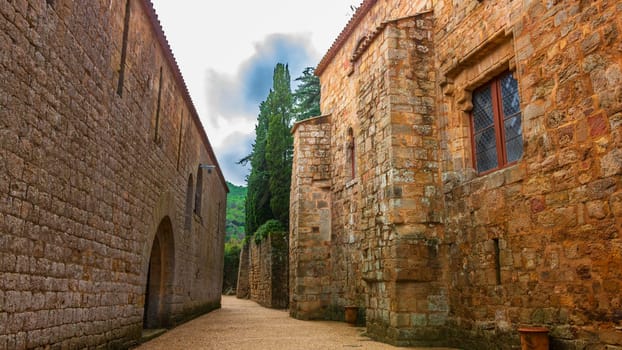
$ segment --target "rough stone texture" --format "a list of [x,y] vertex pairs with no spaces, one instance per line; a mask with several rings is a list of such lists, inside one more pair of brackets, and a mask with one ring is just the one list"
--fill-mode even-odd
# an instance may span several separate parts
[[247,297],[266,307],[280,309],[284,309],[288,307],[289,300],[288,295],[288,244],[286,232],[274,232],[257,244],[253,239],[249,244],[245,245],[241,253],[240,272],[238,282],[238,298],[243,298]]
[[[117,94],[126,1],[0,1],[0,121],[0,303],[0,349],[50,348],[125,348],[140,339],[150,259],[152,264],[150,306],[146,321],[159,326],[172,325],[219,306],[222,280],[226,187],[219,169],[202,175],[202,198],[199,212],[193,213],[194,194],[200,163],[217,163],[179,74],[148,1],[132,0],[124,83],[121,97]],[[161,73],[160,111],[157,109]]]
[[[620,4],[610,1],[431,1],[366,0],[317,69],[322,85],[322,117],[296,124],[290,229],[290,313],[297,318],[339,318],[344,306],[354,305],[366,309],[367,330],[372,336],[396,344],[446,344],[472,349],[517,349],[517,328],[533,324],[550,328],[553,349],[618,348],[622,342],[620,303],[622,206],[621,163],[622,59]],[[521,102],[524,153],[517,163],[479,177],[474,170],[470,130],[471,91],[508,69],[517,77]],[[320,219],[319,200],[331,213]],[[349,164],[352,148],[356,157],[354,175]],[[319,232],[320,223],[330,224],[330,232]],[[497,259],[500,279],[497,284]]]
[[236,298],[249,298],[250,294],[250,282],[249,278],[250,266],[249,268],[250,260],[250,256],[249,258],[250,251],[249,247],[250,243],[246,243],[243,247],[240,252],[239,266],[238,271],[238,275],[236,289]]
[[304,123],[296,124],[294,131],[295,139],[290,200],[289,274],[290,302],[289,312],[293,317],[305,319],[322,318],[327,315],[331,293],[331,278],[327,271],[336,271],[330,257],[331,224],[330,193],[330,148],[331,136],[329,115],[308,120]]

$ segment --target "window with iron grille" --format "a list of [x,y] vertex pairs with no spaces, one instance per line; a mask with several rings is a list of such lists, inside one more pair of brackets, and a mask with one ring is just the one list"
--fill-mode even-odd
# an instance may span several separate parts
[[512,164],[521,158],[523,151],[522,124],[517,82],[511,72],[506,72],[474,91],[472,95],[473,108],[472,113],[472,141],[475,167],[480,175]]

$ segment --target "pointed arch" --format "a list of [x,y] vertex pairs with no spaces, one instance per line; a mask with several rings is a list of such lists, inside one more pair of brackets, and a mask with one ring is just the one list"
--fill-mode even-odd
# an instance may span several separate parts
[[175,270],[174,238],[172,224],[170,218],[167,216],[163,218],[158,226],[152,245],[147,271],[145,290],[143,321],[143,327],[148,329],[168,327],[171,323],[171,314],[173,299],[174,272]]

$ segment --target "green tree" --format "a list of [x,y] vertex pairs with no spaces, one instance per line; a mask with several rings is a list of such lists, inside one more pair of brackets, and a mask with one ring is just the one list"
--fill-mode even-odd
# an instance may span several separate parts
[[320,80],[314,73],[314,68],[308,67],[304,69],[302,76],[295,79],[300,82],[293,95],[294,103],[294,112],[296,116],[296,120],[298,121],[321,115],[320,108]]
[[290,131],[293,118],[293,96],[291,90],[291,80],[289,70],[287,65],[279,63],[275,67],[273,77],[273,85],[265,101],[260,104],[260,111],[256,128],[256,138],[251,154],[239,162],[250,162],[251,171],[247,179],[246,212],[246,227],[247,237],[255,233],[260,226],[269,220],[276,219],[286,226],[289,219],[289,196],[293,148],[293,139]]
[[270,206],[273,216],[286,225],[289,219],[289,195],[291,179],[293,140],[291,133],[292,113],[292,98],[290,73],[287,65],[279,63],[274,69],[273,82],[273,89],[268,96],[267,105],[270,110],[266,149],[266,160],[268,167],[269,176]]
[[255,128],[256,137],[251,154],[240,162],[250,162],[251,171],[247,179],[246,213],[245,226],[247,236],[253,234],[261,224],[268,220],[273,218],[270,207],[269,177],[266,159],[266,148],[269,123],[269,111],[265,101],[260,104],[260,111],[257,124]]

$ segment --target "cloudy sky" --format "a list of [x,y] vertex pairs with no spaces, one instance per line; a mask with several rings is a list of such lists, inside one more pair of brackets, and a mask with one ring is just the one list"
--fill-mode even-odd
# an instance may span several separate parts
[[273,69],[277,62],[288,63],[292,80],[301,75],[304,67],[316,65],[348,21],[352,13],[350,6],[359,4],[360,0],[265,0],[261,1],[245,0],[213,1],[195,0],[152,0],[170,44],[224,174],[228,181],[239,185],[244,184],[248,169],[236,164],[238,160],[249,154],[254,137],[254,131],[259,103],[265,99],[271,86]]

